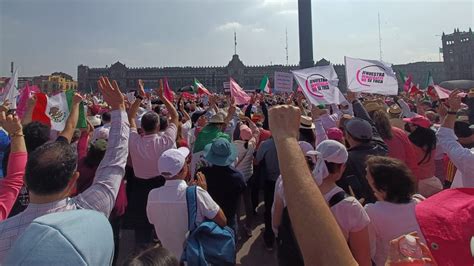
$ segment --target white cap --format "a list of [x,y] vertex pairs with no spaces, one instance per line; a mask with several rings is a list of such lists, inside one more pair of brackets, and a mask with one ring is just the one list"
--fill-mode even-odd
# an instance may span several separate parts
[[182,147],[177,149],[170,149],[164,152],[160,157],[158,161],[158,168],[161,175],[168,179],[176,176],[183,168],[186,161],[186,157],[188,156],[190,152],[188,148]]
[[105,127],[103,126],[99,128],[98,127],[96,132],[94,141],[99,139],[108,140],[110,129],[109,127]]
[[312,155],[307,153],[309,152],[312,151],[314,151],[314,150],[313,146],[309,143],[305,141],[299,141],[299,145],[305,156]]
[[316,147],[316,151],[310,151],[306,154],[312,154],[316,155],[317,159],[315,167],[313,170],[313,177],[318,185],[321,185],[323,181],[329,174],[325,161],[340,164],[346,163],[348,157],[348,153],[345,146],[340,143],[340,142],[332,140],[324,140]]

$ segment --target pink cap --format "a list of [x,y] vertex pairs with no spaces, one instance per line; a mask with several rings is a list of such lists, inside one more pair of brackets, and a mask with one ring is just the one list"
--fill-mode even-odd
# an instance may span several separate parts
[[241,125],[240,128],[240,137],[241,139],[247,141],[245,140],[250,140],[252,137],[252,132],[250,128],[246,125]]
[[430,128],[431,124],[430,120],[424,116],[418,115],[415,116],[411,118],[404,118],[403,121],[409,123],[425,128]]
[[338,141],[342,141],[343,139],[343,133],[340,129],[336,127],[331,127],[333,128],[329,128],[326,133],[328,138],[329,139]]

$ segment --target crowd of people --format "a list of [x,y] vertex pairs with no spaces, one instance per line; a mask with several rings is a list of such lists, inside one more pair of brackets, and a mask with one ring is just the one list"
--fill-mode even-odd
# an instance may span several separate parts
[[[278,265],[457,265],[474,265],[474,105],[474,89],[465,93],[455,89],[446,100],[423,91],[413,95],[401,92],[398,96],[362,95],[347,91],[346,103],[314,106],[299,92],[275,95],[255,91],[247,104],[238,106],[231,95],[218,94],[171,98],[165,96],[162,82],[154,92],[146,93],[141,80],[133,97],[122,91],[115,81],[102,76],[98,82],[99,94],[75,94],[64,131],[56,132],[46,125],[34,120],[32,113],[37,100],[34,94],[30,97],[25,115],[20,119],[6,102],[0,107],[1,143],[3,177],[0,181],[0,265],[117,265],[121,229],[134,230],[134,252],[125,256],[124,265],[195,265],[197,255],[201,265],[235,265],[236,245],[252,236],[254,227],[260,218],[258,210],[263,200],[264,244],[268,252],[277,252]],[[87,105],[88,128],[76,129],[81,101]]]

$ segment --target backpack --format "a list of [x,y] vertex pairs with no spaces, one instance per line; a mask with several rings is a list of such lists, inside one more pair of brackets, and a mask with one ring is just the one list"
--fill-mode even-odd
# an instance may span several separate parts
[[[278,241],[277,239],[278,255],[279,265],[292,265],[290,266],[304,265],[303,257],[301,253],[300,249],[293,231],[287,207],[285,207],[283,211],[281,223],[278,230]],[[331,198],[328,202],[329,208],[337,204],[341,201],[345,199],[347,195],[344,191],[340,191],[331,197]]]
[[206,220],[197,226],[196,227],[197,204],[197,190],[196,186],[189,186],[186,191],[186,195],[188,214],[188,228],[189,234],[187,238],[181,259],[182,262],[187,262],[187,265],[199,266],[210,265],[235,265],[236,257],[236,243],[233,230],[226,226],[227,227],[222,228],[212,220]]

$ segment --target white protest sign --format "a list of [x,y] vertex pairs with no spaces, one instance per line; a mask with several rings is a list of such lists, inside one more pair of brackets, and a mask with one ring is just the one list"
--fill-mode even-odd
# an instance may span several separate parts
[[292,71],[295,78],[302,90],[305,96],[313,105],[326,104],[341,104],[347,101],[337,86],[338,86],[338,81],[337,74],[332,64],[325,66],[320,66]]
[[230,89],[230,82],[223,82],[223,88],[226,89]]
[[275,72],[274,75],[274,91],[277,92],[292,92],[293,90],[293,77],[292,73],[280,72]]
[[346,56],[345,58],[345,62],[347,85],[348,90],[355,92],[360,92],[387,95],[398,95],[398,84],[395,73],[392,69],[392,64],[377,60],[370,60],[350,58]]

